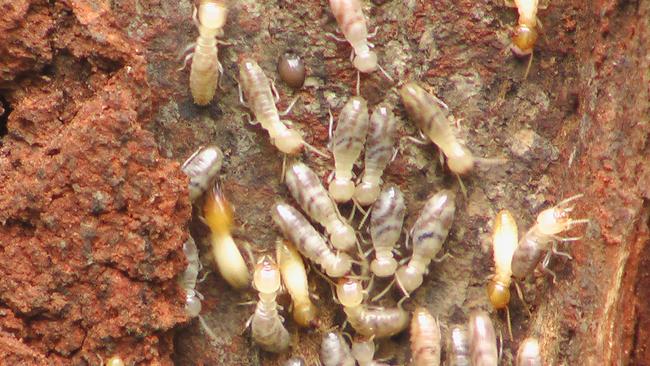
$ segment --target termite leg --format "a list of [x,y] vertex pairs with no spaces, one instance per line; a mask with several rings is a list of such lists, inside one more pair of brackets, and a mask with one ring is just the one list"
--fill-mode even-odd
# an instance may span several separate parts
[[276,105],[279,102],[280,98],[279,94],[275,86],[274,80],[271,80],[271,88],[273,92]]
[[330,33],[325,33],[325,36],[330,38],[338,42],[348,42],[347,39],[343,38],[340,38],[335,35],[336,34]]
[[[215,344],[219,344],[219,339],[207,324],[201,315],[198,316],[199,322],[203,330],[205,331]],[[248,323],[246,327],[244,330],[244,333],[248,327]],[[252,321],[252,317],[248,321]]]
[[241,104],[245,107],[249,107],[248,106],[244,99],[242,90],[241,85],[237,80],[238,88],[238,92],[240,104]]
[[356,94],[357,96],[360,95],[360,73],[357,69],[356,75],[357,73]]
[[398,301],[397,306],[398,308],[403,309],[402,305],[404,301],[408,298],[409,298],[411,297],[407,295],[407,296],[404,297]]
[[574,237],[562,237],[555,235],[551,236],[556,240],[563,242],[569,242],[581,240],[583,237],[584,236]]
[[260,123],[258,122],[260,121],[255,120],[254,121],[248,113],[246,113],[242,115],[245,116],[246,119],[248,124],[254,126]]
[[390,162],[391,163],[395,160],[398,154],[399,150],[399,148],[393,148],[394,151],[392,156]]
[[447,259],[448,257],[454,258],[454,256],[448,253],[445,253],[442,257],[438,258],[434,258],[431,260],[437,263],[440,263]]
[[551,249],[551,252],[556,255],[564,257],[570,260],[573,260],[573,257],[568,253],[560,251],[557,248],[557,243],[554,243]]
[[456,176],[458,180],[460,187],[461,190],[463,194],[466,200],[468,198],[467,191],[465,187],[459,174],[456,174]]
[[367,219],[372,209],[372,207],[368,209],[360,222],[358,227],[359,231]]
[[394,80],[381,65],[378,65],[378,67],[381,72],[387,80],[388,80],[392,83],[394,83]]
[[508,329],[511,342],[512,340],[513,342],[513,335],[512,331],[510,314],[508,305],[507,307],[506,305],[505,312],[506,310],[506,314]]
[[193,6],[192,19],[194,23],[194,25],[198,28],[200,27],[200,23],[198,19],[198,9],[194,4]]
[[517,280],[514,280],[515,288],[519,298],[524,306],[530,317],[531,315],[532,317],[532,313],[529,308],[524,298],[523,293],[519,285]]
[[351,220],[352,222],[352,218],[353,219],[356,212],[356,205],[353,205],[352,209],[350,213],[350,214],[347,219],[349,223]]
[[329,155],[328,155],[322,151],[312,145],[308,143],[303,141],[303,145],[311,151],[324,158],[327,159],[329,158]]
[[554,283],[555,285],[557,276],[556,275],[553,271],[548,268],[549,265],[552,252],[550,250],[546,255],[542,263],[542,270],[547,273],[551,275],[553,278],[553,285]]
[[225,90],[223,86],[223,78],[224,70],[222,65],[218,60],[217,62],[217,66],[219,74],[219,80],[218,85],[219,87],[222,91],[226,91]]
[[328,108],[329,117],[329,121],[328,132],[329,141],[328,145],[331,144],[332,139],[333,135],[333,129],[334,119],[331,110],[331,108]]
[[395,279],[398,286],[404,295],[404,296],[400,301],[400,303],[406,298],[410,297],[409,293],[407,292],[405,288],[402,284],[397,276],[395,276]]
[[378,30],[378,26],[376,26],[374,30],[370,33],[367,35],[367,39],[370,39],[374,38],[377,34]]
[[287,156],[286,154],[282,154],[284,155],[283,158],[282,167],[281,180],[280,178],[281,183],[285,183],[284,182],[286,171],[286,166]]
[[408,140],[419,145],[427,145],[428,143],[427,141],[418,139],[418,138],[411,136],[405,136],[403,138]]
[[180,71],[184,70],[188,63],[191,58],[192,60],[193,54],[193,52],[185,56],[184,59],[183,63],[181,67],[176,69],[176,71]]
[[286,110],[278,114],[281,116],[285,116],[289,114],[292,109],[295,105],[298,100],[299,100],[300,96],[299,95],[295,97],[289,105]]
[[392,287],[395,283],[395,276],[394,279],[387,285],[385,289],[384,289],[377,295],[371,299],[371,302],[374,302],[378,300],[386,294]]
[[529,59],[525,73],[523,79],[526,80],[528,75],[529,74],[532,63],[534,56],[534,51],[531,51],[529,58]]
[[245,326],[240,335],[243,335],[251,325],[254,315],[253,313],[248,319],[245,324]]

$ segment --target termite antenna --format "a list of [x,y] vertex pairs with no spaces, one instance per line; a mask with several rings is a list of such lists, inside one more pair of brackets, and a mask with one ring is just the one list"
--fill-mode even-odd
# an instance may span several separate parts
[[395,277],[380,293],[371,299],[371,302],[375,302],[376,301],[385,295],[392,287],[395,283]]
[[531,52],[527,66],[523,79],[524,80],[526,80],[528,75],[531,68],[532,63],[534,55],[534,51],[531,50]]

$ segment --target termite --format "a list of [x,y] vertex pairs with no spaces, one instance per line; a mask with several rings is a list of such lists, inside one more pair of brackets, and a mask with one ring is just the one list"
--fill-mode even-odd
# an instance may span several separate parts
[[107,360],[107,366],[124,366],[125,364],[123,360],[118,356],[114,356]]
[[326,332],[322,338],[320,354],[320,360],[323,366],[355,366],[355,360],[352,355],[350,348],[347,343],[341,335],[341,334],[333,332]]
[[194,152],[183,164],[181,169],[190,179],[188,190],[191,202],[196,201],[210,186],[210,184],[214,179],[222,166],[224,154],[217,146],[208,146],[206,147],[201,147]]
[[388,366],[388,364],[373,360],[375,352],[375,345],[372,339],[366,340],[356,340],[352,342],[352,346],[351,351],[354,358],[357,362],[359,366]]
[[289,333],[284,326],[281,316],[278,313],[278,305],[276,301],[276,297],[281,285],[281,277],[280,272],[275,262],[270,257],[266,256],[260,260],[256,266],[253,277],[253,283],[255,288],[259,293],[259,300],[251,320],[252,338],[261,348],[269,352],[278,353],[285,351],[289,347],[290,339]]
[[496,366],[498,362],[498,354],[496,342],[496,336],[494,328],[488,314],[483,311],[476,311],[471,314],[469,322],[470,349],[471,361],[473,366]]
[[532,63],[534,46],[538,38],[538,26],[541,30],[541,24],[537,18],[538,0],[514,0],[514,4],[517,8],[519,15],[518,24],[514,31],[510,48],[513,53],[519,57],[524,57],[530,55],[529,61],[524,78],[526,78],[529,72]]
[[316,321],[317,311],[316,307],[311,301],[309,296],[307,276],[304,264],[300,255],[293,245],[281,240],[276,243],[276,254],[283,282],[293,301],[293,317],[297,324],[304,327],[314,326]]
[[452,328],[450,333],[449,356],[449,366],[470,366],[470,354],[469,339],[466,328],[457,326]]
[[195,289],[198,275],[201,265],[199,259],[198,250],[193,239],[191,237],[183,244],[183,251],[186,257],[188,264],[184,272],[180,275],[179,280],[180,285],[186,292],[186,301],[185,308],[186,314],[190,317],[194,317],[198,316],[201,310],[200,294]]
[[330,240],[333,246],[339,250],[348,251],[354,249],[356,242],[356,236],[353,228],[337,214],[337,208],[320,181],[318,177],[309,167],[302,163],[296,161],[286,172],[285,181],[293,197],[302,208],[307,215],[324,227],[330,236]]
[[557,251],[555,247],[555,241],[561,241],[566,242],[579,240],[581,237],[572,237],[566,238],[557,236],[562,232],[570,229],[574,226],[579,224],[588,223],[589,219],[571,219],[569,215],[574,207],[570,203],[583,196],[579,194],[568,198],[560,202],[556,205],[541,212],[537,217],[536,222],[526,233],[520,240],[512,258],[512,272],[515,277],[522,279],[532,272],[540,261],[544,252],[548,252],[543,262],[543,267],[552,275],[555,281],[555,274],[547,269],[551,254],[557,254],[571,258],[569,254]]
[[393,249],[401,234],[406,208],[404,197],[400,189],[396,186],[387,186],[381,193],[372,208],[370,224],[370,232],[375,253],[375,258],[371,263],[371,271],[378,277],[387,277],[394,274],[398,265],[393,256]]
[[411,229],[410,234],[412,245],[412,254],[411,258],[407,264],[401,266],[396,273],[396,281],[406,296],[419,287],[422,283],[424,274],[428,271],[428,265],[435,257],[442,247],[443,243],[446,239],[452,224],[455,212],[455,194],[449,190],[442,190],[430,198],[421,211],[420,215]]
[[364,170],[360,184],[356,186],[354,198],[361,206],[368,206],[375,202],[380,192],[380,188],[382,181],[381,177],[386,167],[391,160],[395,143],[396,125],[395,118],[393,113],[387,104],[382,104],[375,108],[370,118],[368,134],[366,144],[364,162]]
[[302,214],[290,205],[277,203],[272,210],[272,216],[275,223],[279,227],[286,238],[294,244],[301,254],[315,263],[321,266],[330,277],[341,277],[350,271],[352,263],[352,258],[344,252],[334,253],[327,245],[324,240]]
[[370,308],[363,304],[363,288],[360,280],[349,278],[341,278],[337,284],[336,288],[337,298],[342,305],[347,316],[347,320],[356,331],[356,332],[365,337],[384,338],[393,336],[403,331],[408,327],[409,319],[409,313],[401,307],[401,302],[394,308]]
[[306,366],[305,360],[300,357],[293,357],[289,359],[284,363],[284,366]]
[[536,338],[529,337],[522,341],[517,354],[517,361],[516,366],[541,366],[543,365],[539,343]]
[[202,0],[198,9],[198,21],[196,8],[194,16],[199,31],[199,35],[195,44],[193,53],[188,55],[186,61],[192,58],[190,77],[190,88],[195,104],[200,105],[207,105],[213,99],[216,89],[218,83],[219,75],[223,73],[223,69],[218,59],[217,37],[223,35],[223,27],[225,23],[228,10],[223,1],[213,0]]
[[210,238],[213,257],[219,271],[224,279],[233,287],[237,289],[242,289],[248,287],[250,283],[250,277],[248,268],[239,250],[232,237],[231,232],[233,221],[233,215],[231,206],[225,198],[218,184],[215,182],[212,191],[208,194],[203,207],[203,217],[205,222],[210,229]]
[[337,126],[332,135],[332,150],[335,162],[335,168],[334,179],[329,186],[329,192],[331,196],[336,202],[341,203],[347,202],[352,198],[355,188],[352,178],[352,172],[354,164],[358,158],[363,148],[368,130],[369,120],[367,102],[361,97],[352,97],[347,103],[346,103],[341,112],[338,119]]
[[410,331],[411,331],[411,344],[412,366],[439,366],[441,354],[441,335],[439,323],[424,307],[417,307],[413,314]]

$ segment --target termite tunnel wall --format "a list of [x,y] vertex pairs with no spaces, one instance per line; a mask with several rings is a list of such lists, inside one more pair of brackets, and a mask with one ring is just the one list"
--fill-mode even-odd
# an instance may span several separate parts
[[[292,340],[292,351],[278,356],[259,351],[243,328],[254,308],[238,304],[257,299],[254,290],[234,292],[214,270],[203,227],[187,199],[187,180],[178,167],[199,145],[218,144],[226,156],[220,179],[224,193],[235,209],[235,239],[257,256],[273,252],[278,233],[269,216],[275,201],[293,202],[280,178],[282,158],[259,125],[248,124],[247,109],[239,104],[237,88],[238,59],[252,55],[278,87],[281,111],[298,95],[300,99],[286,118],[316,149],[327,150],[329,110],[336,116],[356,87],[356,73],[349,60],[350,47],[325,35],[338,30],[326,0],[231,1],[219,57],[225,71],[215,99],[207,107],[194,106],[188,87],[188,69],[179,71],[182,49],[197,38],[190,1],[150,0],[76,1],[0,0],[0,230],[0,363],[36,365],[100,365],[116,354],[128,364],[168,364],[279,365],[292,356],[302,356],[312,365],[319,355],[320,331],[298,329],[289,318],[287,295],[279,296]],[[454,257],[432,265],[423,285],[404,306],[424,305],[447,326],[466,321],[471,309],[487,309],[504,341],[503,365],[511,365],[521,339],[532,335],[540,338],[546,365],[650,365],[650,292],[650,174],[648,137],[650,118],[650,1],[542,1],[538,15],[543,26],[528,76],[524,78],[528,60],[514,58],[508,48],[518,12],[501,1],[436,1],[390,0],[363,2],[380,64],[395,83],[377,73],[361,75],[360,92],[372,108],[383,100],[392,104],[399,122],[399,152],[383,179],[400,186],[407,200],[406,228],[411,226],[428,196],[445,187],[459,192],[456,218],[443,250]],[[510,305],[513,339],[508,335],[505,314],[491,310],[484,290],[493,266],[490,238],[494,215],[502,208],[511,209],[522,232],[533,224],[537,212],[579,192],[584,194],[570,215],[591,220],[566,234],[583,238],[563,247],[574,259],[553,258],[550,267],[558,279],[538,274],[521,283],[526,306],[514,294]],[[446,103],[460,136],[477,156],[506,159],[504,164],[482,167],[462,179],[468,196],[462,196],[457,179],[440,162],[434,145],[416,145],[405,137],[419,135],[395,92],[407,80],[417,80]],[[191,232],[199,246],[206,279],[196,287],[204,295],[202,319],[217,337],[212,339],[196,320],[184,314],[184,293],[174,279],[186,266],[181,246]],[[317,295],[322,330],[343,324],[344,316],[325,281],[311,271],[310,286]],[[277,59],[287,51],[301,55],[308,70],[304,88],[294,92],[280,81],[276,71]],[[380,343],[379,355],[398,365],[409,362],[408,332]],[[308,152],[299,156],[325,180],[334,162]],[[380,303],[393,305],[399,294],[390,292]]]

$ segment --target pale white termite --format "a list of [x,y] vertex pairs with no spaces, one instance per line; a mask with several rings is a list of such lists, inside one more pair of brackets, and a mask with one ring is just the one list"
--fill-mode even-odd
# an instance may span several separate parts
[[392,251],[402,232],[402,227],[406,210],[405,201],[401,190],[395,186],[387,186],[382,191],[378,199],[373,205],[372,210],[370,224],[370,232],[375,253],[375,258],[371,263],[371,270],[377,277],[387,277],[394,274],[398,266],[397,262],[393,257]]
[[364,98],[358,96],[350,98],[343,108],[338,119],[337,126],[332,135],[332,150],[335,161],[335,170],[334,179],[329,186],[329,192],[332,198],[337,202],[341,203],[349,201],[354,194],[355,187],[352,181],[353,167],[359,156],[363,148],[368,130],[369,118],[367,104]]
[[201,305],[200,296],[195,289],[198,275],[201,265],[199,258],[198,250],[193,239],[191,237],[183,244],[183,251],[188,262],[188,265],[183,273],[179,277],[179,283],[186,292],[186,299],[185,308],[186,314],[190,317],[194,317],[198,316],[201,310]]
[[195,104],[200,105],[206,105],[213,99],[219,79],[219,74],[224,71],[218,59],[217,37],[223,34],[222,28],[225,24],[228,10],[223,1],[213,0],[202,0],[198,9],[198,16],[197,25],[199,32],[193,54],[187,57],[192,57],[192,62],[190,74],[190,88]]
[[281,277],[280,272],[275,262],[270,257],[265,256],[257,264],[253,276],[254,286],[259,293],[259,300],[251,320],[252,339],[265,351],[276,353],[282,352],[288,349],[290,341],[290,337],[288,332],[282,323],[282,319],[278,313],[278,305],[276,301],[276,297],[281,285]]
[[207,190],[221,168],[224,156],[222,151],[217,146],[209,146],[205,147],[201,147],[194,152],[183,164],[181,169],[190,179],[188,190],[191,202],[195,201]]
[[284,366],[306,366],[305,360],[299,357],[293,357],[289,359],[284,363]]
[[357,362],[359,366],[388,366],[388,364],[381,362],[373,360],[375,352],[375,345],[372,339],[366,340],[356,340],[352,342],[352,346],[351,351],[354,358]]
[[[544,269],[546,268],[550,259],[552,253],[570,257],[567,253],[558,252],[555,248],[555,245],[550,245],[558,241],[574,241],[581,238],[567,238],[559,237],[558,234],[569,229],[578,224],[588,223],[589,219],[571,219],[569,215],[574,207],[569,203],[583,196],[579,194],[562,201],[556,205],[541,212],[537,217],[536,222],[526,233],[520,240],[512,258],[512,272],[515,277],[523,279],[532,272],[540,261],[545,251],[547,255],[543,262]],[[553,273],[547,270],[550,273],[555,277]]]
[[514,3],[519,13],[518,24],[515,29],[512,38],[512,42],[510,46],[511,51],[518,57],[522,57],[530,55],[529,61],[524,78],[528,75],[532,63],[534,46],[538,38],[538,27],[541,28],[541,25],[537,17],[538,4],[539,0],[514,0]]
[[469,323],[470,351],[472,366],[496,366],[498,362],[498,354],[496,342],[496,334],[491,320],[486,312],[482,311],[476,311],[471,314]]
[[428,271],[428,265],[435,257],[442,247],[443,242],[445,241],[452,224],[455,212],[455,194],[449,190],[442,190],[430,198],[421,211],[420,215],[411,229],[410,234],[412,245],[412,254],[411,258],[407,264],[401,266],[396,273],[396,280],[403,292],[407,295],[419,287],[422,283],[424,274]]
[[363,288],[360,280],[349,278],[342,278],[337,284],[336,291],[338,300],[342,305],[347,316],[347,320],[357,333],[366,337],[383,338],[390,337],[399,333],[406,329],[409,323],[409,313],[402,308],[400,303],[396,308],[370,308],[363,303]]
[[382,181],[381,177],[386,167],[391,160],[395,143],[396,125],[395,118],[393,113],[387,104],[382,104],[375,108],[370,118],[368,134],[365,151],[364,162],[364,170],[361,183],[355,187],[354,199],[362,206],[366,206],[374,203],[379,195]]
[[449,366],[470,366],[470,355],[469,338],[465,327],[456,326],[451,329],[449,347]]
[[355,360],[352,355],[350,348],[347,343],[341,335],[341,334],[333,332],[326,332],[322,338],[320,354],[320,360],[323,366],[355,366]]
[[211,230],[210,237],[213,258],[219,271],[224,279],[233,287],[237,289],[242,289],[248,287],[250,283],[250,277],[249,270],[240,251],[235,243],[231,234],[231,230],[233,225],[233,216],[232,209],[215,181],[212,191],[208,193],[203,206],[203,220]]
[[340,250],[348,251],[354,249],[356,242],[356,236],[353,228],[337,214],[337,209],[334,203],[323,186],[317,175],[306,165],[296,161],[286,172],[285,181],[293,197],[307,215],[324,227],[330,236],[330,240],[333,246]]
[[495,266],[495,274],[492,280],[488,284],[487,291],[489,299],[495,309],[501,309],[506,308],[510,300],[510,293],[509,288],[511,283],[512,269],[511,267],[513,255],[517,247],[518,237],[518,230],[516,222],[511,213],[507,210],[502,210],[497,215],[494,222],[493,237],[492,237]]
[[517,361],[516,366],[541,366],[543,365],[540,346],[538,340],[535,338],[530,337],[521,342],[517,355]]
[[300,255],[292,244],[281,240],[276,243],[276,256],[282,277],[283,282],[293,301],[293,307],[292,311],[294,320],[302,327],[316,326],[317,309],[310,299],[308,288],[307,276],[304,264]]
[[429,312],[426,308],[418,307],[414,311],[410,329],[411,333],[411,344],[412,366],[439,366],[441,354],[441,335],[439,323]]
[[326,273],[332,277],[341,277],[350,271],[352,263],[351,257],[345,253],[334,253],[327,245],[325,241],[301,213],[291,206],[283,203],[277,203],[272,210],[272,216],[275,223],[279,227],[286,238],[293,243],[301,254],[315,263],[321,266]]

